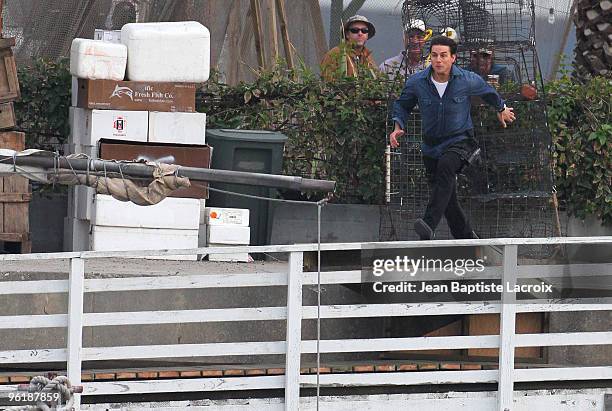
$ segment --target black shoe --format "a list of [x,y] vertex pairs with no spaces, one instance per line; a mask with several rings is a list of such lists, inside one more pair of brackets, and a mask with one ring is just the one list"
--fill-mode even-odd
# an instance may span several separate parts
[[416,232],[420,238],[420,240],[431,240],[434,238],[435,234],[434,232],[428,224],[422,219],[416,219],[414,223],[414,228]]

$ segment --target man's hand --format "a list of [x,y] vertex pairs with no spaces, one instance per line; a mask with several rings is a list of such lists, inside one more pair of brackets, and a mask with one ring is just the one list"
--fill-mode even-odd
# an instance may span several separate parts
[[405,134],[405,131],[400,128],[395,127],[397,128],[390,134],[390,146],[394,148],[399,146],[399,143],[397,139]]
[[506,128],[508,124],[513,122],[516,118],[512,108],[510,107],[506,107],[502,112],[498,112],[497,115],[498,119],[504,128]]

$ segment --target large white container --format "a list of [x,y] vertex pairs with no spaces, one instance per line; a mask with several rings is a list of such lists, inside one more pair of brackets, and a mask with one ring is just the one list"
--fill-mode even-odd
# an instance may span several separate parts
[[130,227],[135,228],[152,228],[182,230],[193,230],[198,231],[200,216],[200,200],[188,198],[167,198],[157,204],[149,206],[140,206],[133,203],[116,200],[112,196],[97,194],[95,198],[91,219],[94,226]]
[[202,223],[209,225],[233,225],[247,227],[249,226],[249,209],[226,208],[216,207],[205,207]]
[[205,144],[206,114],[202,113],[164,112],[149,112],[149,132],[148,141],[153,142],[187,144]]
[[215,244],[242,245],[248,245],[250,241],[250,227],[246,227],[234,225],[209,225],[207,228],[207,241],[208,245]]
[[138,81],[185,82],[204,82],[208,80],[210,69],[210,34],[208,29],[198,22],[189,21],[183,22],[130,23],[123,26],[121,30],[121,40],[128,48],[127,76],[129,80]]
[[70,74],[79,78],[96,79],[124,80],[128,53],[127,48],[124,44],[118,44],[87,39],[75,38],[72,43],[70,57]]
[[[119,227],[97,226],[92,226],[90,241],[90,249],[93,251],[124,251],[147,250],[176,249],[195,249],[198,245],[198,230],[180,230],[148,228]],[[186,260],[197,260],[197,255],[184,255],[152,257],[145,257],[155,259]]]
[[108,110],[93,110],[74,107],[69,107],[70,135],[70,143],[83,146],[96,146],[99,140],[104,138],[128,141],[147,142],[148,136],[148,111]]

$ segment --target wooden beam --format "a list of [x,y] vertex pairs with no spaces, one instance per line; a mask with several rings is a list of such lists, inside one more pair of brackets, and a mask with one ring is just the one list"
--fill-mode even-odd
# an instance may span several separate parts
[[263,42],[261,29],[262,25],[261,18],[261,13],[260,4],[259,0],[251,0],[251,14],[253,27],[253,31],[255,35],[255,44],[257,56],[259,67],[261,69],[265,68],[265,64],[263,46]]
[[311,20],[313,30],[314,42],[316,50],[317,56],[317,61],[321,62],[327,50],[327,46],[325,36],[325,30],[322,19],[322,15],[319,2],[318,0],[306,0],[308,6],[310,10]]
[[291,44],[289,38],[285,5],[285,0],[276,0],[276,5],[279,17],[280,22],[280,26],[281,36],[283,43],[287,65],[290,70],[294,68],[293,54],[291,48]]
[[279,48],[277,32],[277,19],[276,0],[265,0],[265,6],[267,18],[267,34],[268,40],[265,44],[269,45],[267,57],[268,61],[268,67],[273,68],[279,56]]

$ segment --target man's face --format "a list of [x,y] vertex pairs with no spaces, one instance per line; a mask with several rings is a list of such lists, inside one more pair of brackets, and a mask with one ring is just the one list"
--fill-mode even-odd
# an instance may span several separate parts
[[406,49],[411,53],[420,53],[422,49],[425,42],[424,37],[424,33],[419,30],[412,30],[404,34],[404,44]]
[[362,22],[353,22],[349,27],[346,33],[346,37],[348,41],[357,45],[358,46],[363,47],[367,41],[369,37],[369,30],[368,25]]
[[471,65],[473,69],[483,76],[490,75],[493,58],[493,54],[478,52],[474,52],[471,56]]
[[449,46],[443,45],[434,45],[431,50],[431,62],[432,68],[436,74],[449,74],[451,70],[452,65],[456,59],[456,55],[452,55]]

